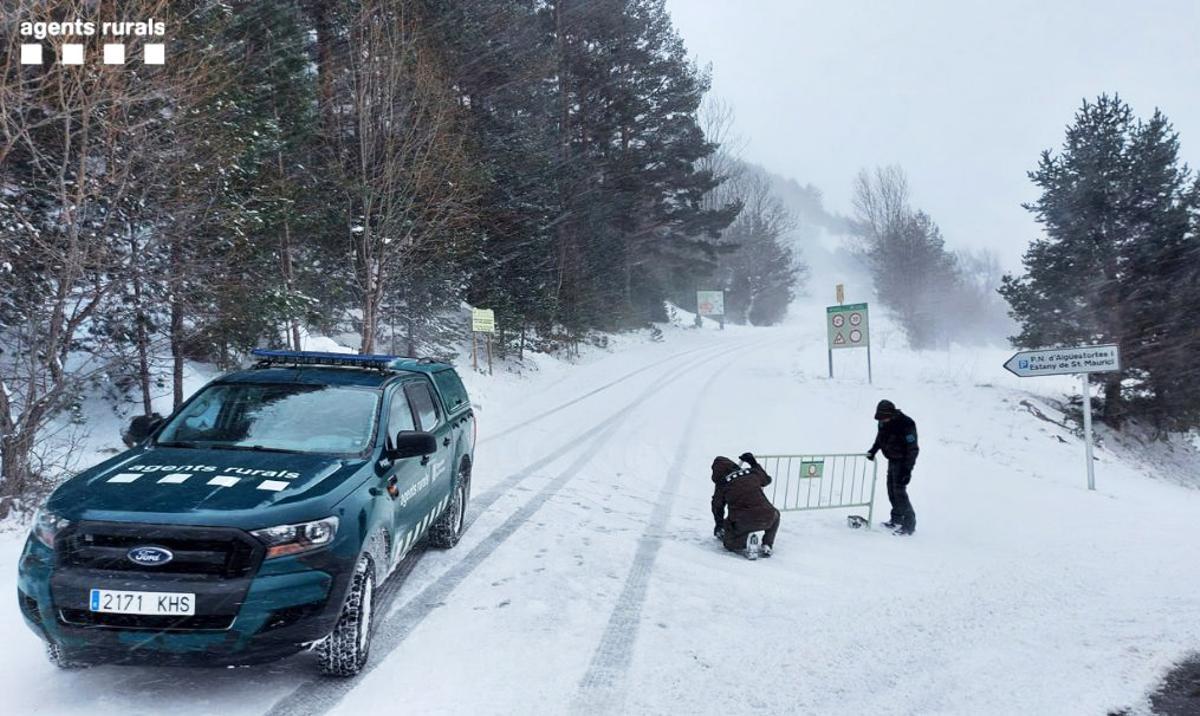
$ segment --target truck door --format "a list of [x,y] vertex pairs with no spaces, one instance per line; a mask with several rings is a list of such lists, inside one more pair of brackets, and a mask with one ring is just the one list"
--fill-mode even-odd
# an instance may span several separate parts
[[[425,515],[429,485],[423,483],[429,479],[429,464],[435,456],[405,458],[394,461],[385,477],[388,494],[393,506],[392,532],[393,536],[393,560],[401,558],[416,542],[418,524]],[[405,391],[402,386],[392,392],[387,414],[386,431],[389,448],[393,443],[398,432],[417,430],[415,418]]]
[[452,435],[453,427],[447,420],[437,399],[432,392],[432,386],[427,378],[405,384],[405,389],[410,403],[417,418],[418,429],[434,434],[438,449],[431,459],[429,464],[431,487],[427,509],[434,512],[447,503],[452,492],[454,475],[456,470],[453,464],[454,450]]

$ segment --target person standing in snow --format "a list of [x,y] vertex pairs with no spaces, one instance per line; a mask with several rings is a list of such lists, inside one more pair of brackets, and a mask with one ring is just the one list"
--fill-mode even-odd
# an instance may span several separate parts
[[878,422],[878,432],[875,440],[866,457],[871,461],[880,450],[888,460],[887,479],[888,498],[891,504],[891,519],[882,525],[899,535],[910,535],[915,531],[916,517],[907,490],[919,451],[915,421],[900,411],[890,400],[882,400],[878,403],[874,417]]
[[761,548],[758,553],[765,557],[771,556],[775,538],[780,522],[780,514],[764,494],[762,488],[770,484],[772,479],[758,463],[753,455],[747,451],[738,458],[749,466],[743,469],[727,457],[719,456],[712,462],[712,480],[714,484],[714,491],[711,502],[712,512],[715,521],[714,536],[721,540],[726,549],[732,551],[744,551],[747,547],[747,540],[751,533],[764,531]]

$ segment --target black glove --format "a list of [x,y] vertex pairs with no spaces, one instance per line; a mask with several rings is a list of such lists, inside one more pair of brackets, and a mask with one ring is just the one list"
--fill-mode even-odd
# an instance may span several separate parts
[[713,534],[717,539],[723,540],[725,535],[725,531],[722,525],[718,525],[714,527]]
[[866,455],[867,459],[871,461],[874,461],[875,457],[875,450],[867,450]]
[[753,454],[749,452],[745,452],[739,456],[739,460],[743,461],[750,465],[756,465],[757,462]]

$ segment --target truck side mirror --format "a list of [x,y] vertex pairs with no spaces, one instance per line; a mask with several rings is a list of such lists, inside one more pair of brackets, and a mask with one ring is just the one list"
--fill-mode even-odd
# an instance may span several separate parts
[[437,442],[435,437],[432,433],[417,431],[400,431],[396,436],[391,447],[385,450],[384,456],[390,460],[395,460],[434,454],[437,450]]
[[157,413],[153,413],[149,415],[136,416],[131,419],[128,429],[122,436],[123,441],[129,448],[140,443],[150,436],[164,421],[163,417]]

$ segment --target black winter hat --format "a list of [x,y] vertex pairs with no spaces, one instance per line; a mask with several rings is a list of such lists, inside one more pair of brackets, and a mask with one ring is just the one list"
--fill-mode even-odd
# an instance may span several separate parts
[[880,420],[892,417],[896,414],[897,410],[895,405],[890,401],[885,399],[880,401],[877,405],[874,417],[875,420]]

